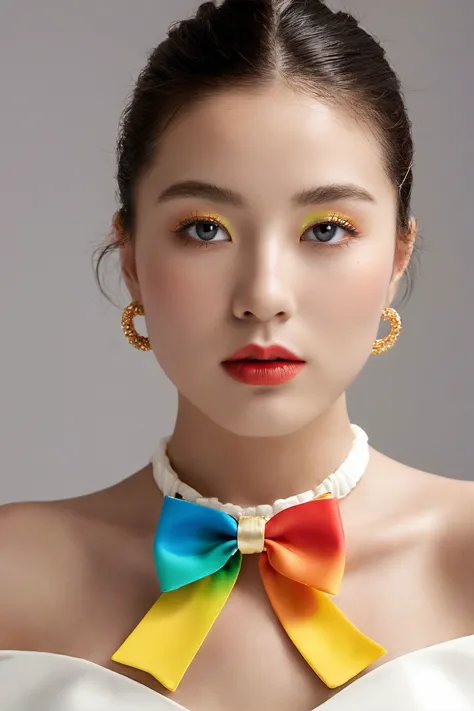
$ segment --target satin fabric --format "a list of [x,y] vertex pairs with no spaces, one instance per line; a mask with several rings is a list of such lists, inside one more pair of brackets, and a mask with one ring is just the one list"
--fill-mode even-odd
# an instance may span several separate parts
[[[225,604],[239,575],[242,555],[238,548],[238,521],[228,514],[183,500],[165,497],[155,538],[155,562],[162,595],[112,657],[115,662],[146,671],[168,689],[175,690]],[[259,567],[264,586],[277,617],[293,643],[313,670],[328,687],[336,688],[354,677],[385,653],[385,648],[368,638],[348,620],[328,596],[337,594],[344,572],[344,536],[338,499],[325,495],[308,502],[282,510],[266,522],[261,543],[264,550],[259,555]]]
[[[171,700],[128,678],[87,661],[65,656],[38,652],[0,651],[0,711],[132,711],[189,711]],[[313,711],[472,711],[474,707],[474,635],[440,644],[408,654],[386,663],[356,680]],[[264,711],[272,711],[266,705]],[[235,683],[246,683],[243,679]],[[224,704],[221,711],[227,711]]]

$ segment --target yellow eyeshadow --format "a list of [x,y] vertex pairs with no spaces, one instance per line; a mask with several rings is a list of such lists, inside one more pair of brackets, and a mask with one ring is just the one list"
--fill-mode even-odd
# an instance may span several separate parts
[[[301,232],[305,231],[312,226],[319,223],[333,223],[356,233],[360,232],[354,221],[342,213],[327,210],[325,211],[319,211],[312,213],[306,218],[301,227]],[[193,211],[179,221],[173,230],[178,231],[195,222],[212,222],[221,226],[231,235],[232,229],[230,222],[225,218],[215,212]]]
[[226,229],[230,234],[231,226],[227,219],[222,217],[216,213],[208,212],[204,212],[194,211],[184,218],[179,221],[175,229],[177,230],[188,224],[191,224],[195,221],[201,221],[203,222],[208,221],[212,222],[217,223]]
[[316,223],[332,223],[337,224],[343,227],[345,226],[353,229],[359,231],[356,224],[349,218],[345,215],[341,213],[333,211],[319,211],[308,216],[302,225],[301,229],[304,231]]

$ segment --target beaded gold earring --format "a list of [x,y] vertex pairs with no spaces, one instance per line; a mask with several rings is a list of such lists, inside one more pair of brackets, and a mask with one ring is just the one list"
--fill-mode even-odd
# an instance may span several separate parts
[[144,316],[144,311],[143,306],[137,302],[132,302],[129,306],[124,309],[121,323],[123,332],[130,344],[135,348],[142,351],[147,351],[151,349],[149,338],[141,335],[136,331],[133,319],[137,316]]
[[400,316],[395,309],[388,307],[382,313],[382,320],[390,322],[390,332],[383,338],[375,340],[372,349],[372,354],[381,354],[386,352],[395,345],[401,331],[401,320]]

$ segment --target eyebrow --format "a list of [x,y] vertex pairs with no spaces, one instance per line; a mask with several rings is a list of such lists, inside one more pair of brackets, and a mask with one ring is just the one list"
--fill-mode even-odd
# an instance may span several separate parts
[[[176,198],[201,197],[212,201],[237,207],[245,206],[245,198],[240,194],[232,190],[202,181],[189,180],[170,184],[158,197],[158,202],[163,203]],[[299,207],[340,200],[357,200],[372,203],[376,202],[374,196],[358,185],[349,183],[345,184],[334,184],[322,185],[304,190],[294,195],[291,201],[293,205]]]

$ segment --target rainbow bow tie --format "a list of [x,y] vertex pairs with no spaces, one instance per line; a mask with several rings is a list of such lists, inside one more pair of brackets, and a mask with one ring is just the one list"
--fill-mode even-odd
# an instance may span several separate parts
[[228,514],[179,499],[165,497],[155,539],[155,562],[162,593],[158,600],[112,657],[114,661],[148,672],[169,690],[175,690],[228,598],[239,574],[243,553],[260,553],[259,570],[270,602],[285,631],[313,670],[328,687],[334,688],[344,684],[386,652],[383,648],[363,635],[339,610],[327,595],[337,594],[344,571],[344,537],[337,499],[326,496],[283,510],[267,521],[261,517],[243,517],[238,521]]

